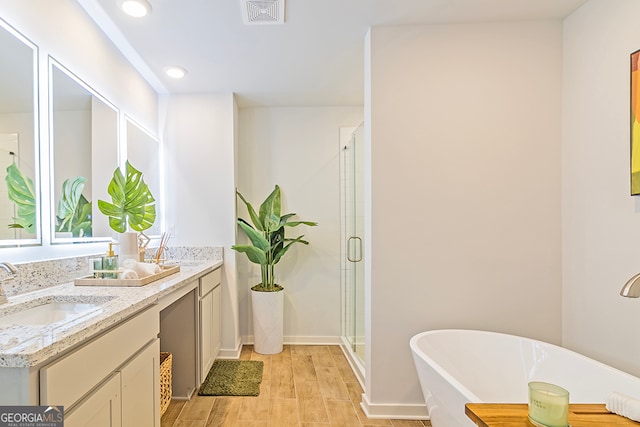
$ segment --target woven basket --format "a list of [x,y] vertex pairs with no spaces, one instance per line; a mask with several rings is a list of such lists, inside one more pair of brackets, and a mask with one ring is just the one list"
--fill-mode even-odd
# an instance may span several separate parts
[[160,352],[160,409],[161,416],[166,411],[170,403],[172,395],[172,354],[168,352]]

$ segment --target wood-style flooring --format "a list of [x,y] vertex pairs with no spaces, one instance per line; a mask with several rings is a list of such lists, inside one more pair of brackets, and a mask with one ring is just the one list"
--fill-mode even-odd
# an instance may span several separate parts
[[259,397],[218,397],[194,395],[189,401],[173,400],[161,420],[161,427],[194,427],[213,426],[236,427],[356,427],[377,426],[400,427],[422,427],[431,425],[428,421],[379,419],[368,419],[360,408],[362,389],[339,346],[318,346],[293,345],[285,347],[282,353],[275,355],[262,355],[254,352],[252,346],[244,346],[240,359],[261,360],[265,363]]

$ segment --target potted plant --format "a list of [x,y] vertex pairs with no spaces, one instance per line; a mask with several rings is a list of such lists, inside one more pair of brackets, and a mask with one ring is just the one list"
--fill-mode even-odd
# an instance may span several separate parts
[[293,238],[285,238],[285,228],[301,225],[316,226],[317,222],[305,221],[289,221],[296,213],[281,214],[281,190],[277,184],[275,188],[260,206],[257,213],[253,207],[243,196],[239,191],[237,195],[246,206],[253,226],[242,218],[238,218],[237,223],[250,240],[251,245],[235,245],[231,248],[246,255],[251,262],[260,265],[261,273],[261,282],[251,287],[254,337],[254,351],[263,354],[275,354],[282,351],[283,323],[283,287],[275,283],[275,266],[295,243],[308,244],[303,235]]

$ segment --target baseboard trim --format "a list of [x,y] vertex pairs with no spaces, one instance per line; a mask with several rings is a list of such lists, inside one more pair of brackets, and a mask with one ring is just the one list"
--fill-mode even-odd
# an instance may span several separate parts
[[[341,341],[340,337],[334,336],[283,336],[283,344],[288,345],[340,345],[342,341]],[[242,336],[242,345],[253,345],[254,341],[254,336],[252,335]]]
[[366,416],[374,419],[389,418],[396,419],[419,420],[429,420],[428,413],[426,404],[374,404],[370,402],[366,392],[362,396],[361,407]]
[[235,349],[221,349],[218,354],[217,358],[222,359],[239,359],[241,352],[243,344],[242,340],[238,340],[237,344]]
[[338,337],[332,336],[288,336],[290,337],[285,336],[282,341],[286,344],[299,345],[340,345],[342,340]]

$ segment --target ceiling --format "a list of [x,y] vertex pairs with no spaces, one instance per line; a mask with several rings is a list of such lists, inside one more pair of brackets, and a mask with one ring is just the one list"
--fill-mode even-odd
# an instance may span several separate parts
[[[572,13],[588,0],[286,0],[285,24],[281,25],[244,25],[240,0],[149,0],[153,11],[144,18],[132,18],[121,13],[116,0],[77,0],[159,92],[178,93],[235,92],[240,106],[299,106],[362,105],[364,93],[364,37],[370,26],[457,23],[512,20],[560,19]],[[162,75],[167,65],[180,65],[188,70],[187,76],[179,81]]]

